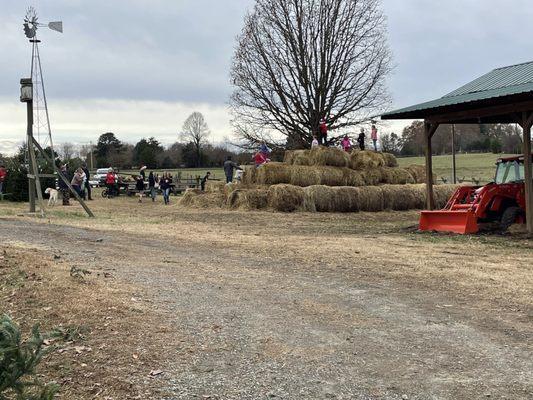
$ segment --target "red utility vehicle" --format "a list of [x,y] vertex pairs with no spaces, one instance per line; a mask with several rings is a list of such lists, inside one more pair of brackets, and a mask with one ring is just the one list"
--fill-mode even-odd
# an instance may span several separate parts
[[502,158],[497,161],[497,167],[494,182],[481,187],[465,186],[458,188],[445,207],[439,211],[422,211],[420,221],[420,230],[425,231],[452,232],[462,234],[469,234],[479,232],[480,224],[487,223],[498,223],[502,230],[507,230],[513,223],[525,223],[525,195],[524,172],[524,156],[515,156],[517,157]]

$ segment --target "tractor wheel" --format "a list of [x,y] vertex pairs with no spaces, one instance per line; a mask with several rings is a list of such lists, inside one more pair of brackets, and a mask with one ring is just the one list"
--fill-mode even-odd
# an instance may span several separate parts
[[500,229],[504,232],[508,230],[510,226],[514,224],[518,216],[519,216],[521,212],[521,208],[519,207],[508,207],[503,213],[500,222]]

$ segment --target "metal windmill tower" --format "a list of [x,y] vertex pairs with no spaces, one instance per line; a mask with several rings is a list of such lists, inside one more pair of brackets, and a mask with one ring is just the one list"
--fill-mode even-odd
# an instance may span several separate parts
[[[27,103],[27,153],[30,213],[35,213],[35,206],[36,194],[39,201],[40,213],[43,217],[45,212],[40,178],[54,178],[58,178],[65,182],[74,196],[81,204],[89,216],[95,217],[80,196],[72,187],[68,179],[58,169],[56,163],[46,96],[45,92],[39,48],[40,40],[37,39],[37,29],[43,26],[62,33],[63,29],[62,22],[51,22],[47,24],[38,23],[38,18],[34,8],[30,6],[24,19],[24,32],[32,45],[31,78],[21,79],[21,102]],[[41,173],[39,164],[40,160],[46,160],[55,171],[54,175]],[[46,149],[50,149],[47,154]]]
[[53,150],[53,142],[49,115],[41,63],[39,48],[40,41],[37,37],[37,29],[40,27],[47,27],[62,34],[63,30],[63,25],[61,21],[42,24],[38,22],[38,17],[34,8],[30,6],[24,20],[24,31],[32,46],[31,75],[33,86],[33,130],[34,136],[44,150],[49,147]]

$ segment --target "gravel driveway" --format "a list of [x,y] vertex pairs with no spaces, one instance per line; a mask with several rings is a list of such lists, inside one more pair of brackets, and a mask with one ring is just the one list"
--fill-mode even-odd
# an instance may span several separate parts
[[[0,220],[0,241],[25,243],[58,252],[69,261],[92,268],[113,267],[115,278],[139,288],[138,300],[151,304],[166,317],[159,324],[167,330],[168,344],[161,349],[168,363],[163,366],[162,388],[167,395],[153,398],[176,399],[428,399],[533,398],[533,370],[531,344],[531,310],[512,310],[512,306],[495,301],[491,309],[477,306],[475,294],[460,295],[437,281],[418,282],[376,270],[384,259],[373,257],[372,249],[361,248],[358,257],[332,262],[325,248],[321,256],[304,261],[262,252],[246,251],[230,240],[227,245],[192,242],[179,247],[169,238],[76,228],[60,225],[33,224],[24,220]],[[443,264],[461,262],[461,253],[436,261]],[[288,243],[286,251],[297,250],[298,245]],[[421,251],[414,246],[413,255]]]

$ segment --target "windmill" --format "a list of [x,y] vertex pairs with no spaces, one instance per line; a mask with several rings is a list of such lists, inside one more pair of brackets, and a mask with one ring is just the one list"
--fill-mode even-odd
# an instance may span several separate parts
[[[27,153],[30,213],[35,213],[35,200],[36,194],[39,202],[41,216],[44,216],[44,205],[40,178],[58,178],[64,181],[74,196],[81,204],[89,216],[94,216],[83,200],[70,184],[69,180],[59,171],[56,165],[49,114],[44,84],[39,48],[40,41],[37,37],[37,28],[44,27],[62,33],[63,25],[61,21],[52,22],[45,24],[39,23],[37,14],[34,8],[30,7],[27,12],[23,23],[24,33],[32,45],[31,78],[21,79],[21,102],[27,103]],[[38,161],[45,159],[52,167],[57,175],[41,173]],[[40,159],[36,158],[36,153]]]

